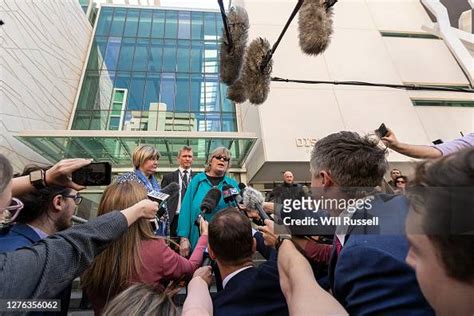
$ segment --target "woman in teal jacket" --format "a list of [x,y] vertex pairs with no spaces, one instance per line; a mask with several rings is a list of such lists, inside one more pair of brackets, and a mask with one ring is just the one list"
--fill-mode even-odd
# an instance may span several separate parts
[[[211,188],[216,187],[221,191],[224,185],[228,185],[238,189],[238,183],[233,179],[225,175],[231,164],[231,158],[230,151],[224,147],[217,148],[209,155],[205,172],[199,174],[193,177],[187,189],[181,205],[178,223],[177,235],[181,237],[180,244],[180,253],[184,256],[188,256],[190,252],[195,246],[199,238],[199,229],[194,223],[200,212],[200,206],[205,196]],[[207,221],[210,221],[214,215],[220,210],[230,206],[221,198],[217,206],[211,213],[204,216]]]

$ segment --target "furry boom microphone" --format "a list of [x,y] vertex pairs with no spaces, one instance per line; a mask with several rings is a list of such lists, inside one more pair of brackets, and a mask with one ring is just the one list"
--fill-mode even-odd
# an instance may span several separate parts
[[241,79],[239,78],[238,80],[234,82],[234,84],[228,87],[227,93],[227,97],[231,100],[237,103],[242,103],[246,101],[248,99],[246,90],[245,89],[244,85]]
[[332,28],[332,19],[333,11],[332,7],[338,0],[305,0],[299,13],[299,40],[300,46],[303,52],[310,55],[317,55],[321,53],[326,49],[330,42],[330,37],[333,31]]
[[225,36],[221,36],[220,63],[221,67],[220,72],[221,80],[228,85],[232,85],[239,78],[242,67],[243,60],[248,37],[249,21],[247,13],[243,8],[237,6],[232,7],[227,17],[230,36],[230,40]]
[[245,61],[241,78],[244,89],[246,91],[248,99],[252,104],[260,105],[267,99],[270,88],[272,66],[273,62],[271,58],[271,49],[268,40],[261,38],[257,38],[250,43],[245,56]]

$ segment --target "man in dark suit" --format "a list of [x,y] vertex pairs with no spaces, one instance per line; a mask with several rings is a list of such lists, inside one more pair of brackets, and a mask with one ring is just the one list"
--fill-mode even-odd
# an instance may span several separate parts
[[223,290],[217,293],[213,298],[214,315],[288,315],[288,309],[285,298],[280,288],[277,264],[275,260],[269,260],[255,268],[253,264],[252,257],[256,250],[256,242],[252,237],[252,230],[250,220],[236,209],[227,209],[217,213],[209,225],[209,256],[217,262],[223,283]]
[[170,198],[168,201],[168,208],[170,224],[170,237],[177,237],[176,231],[178,223],[179,214],[181,206],[181,202],[185,194],[188,185],[191,179],[195,175],[191,169],[193,161],[193,152],[191,147],[187,146],[184,146],[179,150],[177,158],[179,165],[178,169],[173,172],[164,175],[161,183],[161,187],[163,188],[173,182],[178,183],[180,188],[179,195],[174,198]]
[[285,200],[289,199],[290,200],[300,199],[306,196],[302,185],[294,183],[294,177],[291,171],[288,170],[283,172],[283,183],[275,187],[269,194],[267,198],[268,201],[283,204]]
[[[422,295],[413,270],[404,262],[408,249],[408,243],[404,234],[404,226],[408,205],[404,197],[395,197],[388,195],[375,195],[371,202],[351,211],[330,209],[330,215],[358,219],[378,217],[378,226],[358,225],[340,226],[336,228],[329,266],[329,282],[334,296],[350,314],[373,314],[396,315],[405,314],[432,315],[433,311]],[[322,190],[326,199],[334,198],[347,201],[365,195],[381,183],[388,166],[385,156],[385,150],[379,147],[376,141],[351,132],[339,132],[323,138],[316,143],[311,155],[312,191]]]

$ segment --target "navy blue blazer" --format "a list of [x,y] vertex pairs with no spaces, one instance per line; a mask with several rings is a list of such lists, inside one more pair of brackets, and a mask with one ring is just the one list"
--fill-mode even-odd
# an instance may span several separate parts
[[0,233],[0,253],[11,252],[23,247],[29,246],[35,243],[41,239],[38,235],[32,228],[25,224],[15,223],[7,233]]
[[[379,226],[364,232],[360,231],[360,227],[350,228],[346,236],[344,245],[339,255],[334,251],[331,258],[329,268],[329,279],[334,297],[338,300],[351,315],[379,314],[388,315],[435,315],[433,311],[423,296],[420,289],[413,269],[406,264],[405,259],[408,252],[409,246],[405,236],[404,227],[405,218],[408,211],[408,204],[404,196],[378,195],[372,203],[372,208],[368,211],[370,215],[379,216]],[[352,218],[365,217],[368,214],[362,214],[357,211]]]
[[280,287],[277,261],[271,260],[263,263],[257,268],[253,267],[242,271],[230,279],[225,288],[213,296],[213,301],[214,315],[218,316],[221,315],[229,316],[240,315],[252,316],[261,315],[288,315],[289,313],[285,298]]

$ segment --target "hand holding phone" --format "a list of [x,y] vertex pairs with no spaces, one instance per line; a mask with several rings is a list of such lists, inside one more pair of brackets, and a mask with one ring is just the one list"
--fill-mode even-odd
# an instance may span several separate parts
[[99,162],[97,163],[91,163],[77,170],[72,173],[72,181],[77,184],[85,186],[96,186],[109,185],[111,182],[111,167],[110,163],[106,162]]
[[375,130],[375,132],[379,138],[385,137],[389,132],[387,128],[383,122],[377,130]]

